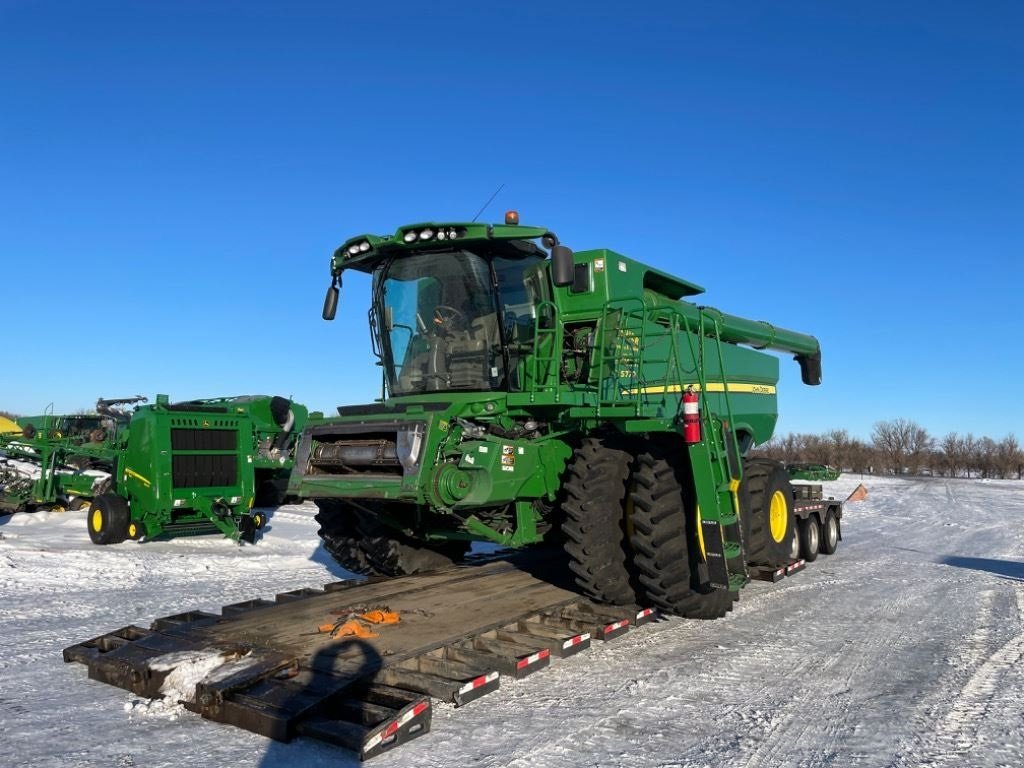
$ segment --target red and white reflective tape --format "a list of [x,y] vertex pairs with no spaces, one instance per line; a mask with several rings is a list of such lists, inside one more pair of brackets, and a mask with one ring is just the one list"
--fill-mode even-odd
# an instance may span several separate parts
[[572,637],[566,640],[562,643],[562,649],[565,650],[574,646],[578,645],[591,639],[590,633],[584,633]]
[[517,669],[522,669],[538,662],[546,658],[550,655],[550,651],[547,649],[543,649],[543,650],[518,660],[516,666]]
[[604,627],[603,632],[605,634],[609,634],[613,632],[623,628],[629,626],[630,622],[627,618],[623,620],[610,624]]
[[636,614],[636,621],[638,622],[653,615],[655,612],[655,610],[651,608],[647,608],[640,611]]
[[458,691],[459,695],[464,694],[486,685],[498,679],[499,674],[496,670],[485,675],[478,677],[462,686]]
[[786,567],[787,574],[791,573],[805,565],[805,560],[800,559]]
[[422,702],[417,704],[411,709],[389,724],[386,728],[372,736],[364,745],[364,751],[368,751],[375,748],[395,735],[401,727],[407,724],[427,710],[430,706],[428,702]]

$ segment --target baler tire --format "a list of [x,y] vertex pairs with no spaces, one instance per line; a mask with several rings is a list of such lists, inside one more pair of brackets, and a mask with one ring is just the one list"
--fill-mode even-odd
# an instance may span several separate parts
[[563,547],[569,559],[568,565],[575,578],[575,583],[590,597],[598,601],[613,604],[630,604],[635,601],[634,576],[629,567],[630,556],[626,525],[626,508],[631,468],[634,459],[615,438],[586,437],[574,452],[567,469],[561,504]]
[[130,514],[127,502],[117,494],[109,493],[103,493],[93,499],[87,514],[87,525],[91,541],[98,545],[104,545],[122,543],[127,537],[127,531]]
[[823,554],[832,555],[837,551],[839,539],[839,527],[838,520],[831,510],[827,513],[825,521],[822,527],[821,536],[820,550]]
[[798,520],[798,537],[800,544],[800,557],[807,562],[813,562],[818,556],[821,538],[821,533],[818,521],[814,515]]
[[[771,460],[753,459],[744,463],[743,472],[744,476],[740,491],[741,512],[747,563],[756,566],[780,567],[789,563],[793,547],[793,539],[797,534],[793,503],[793,495],[788,476],[782,464]],[[785,503],[785,529],[778,541],[772,534],[770,522],[771,501],[778,493],[778,503]]]
[[[654,444],[638,456],[634,480],[631,543],[641,591],[640,602],[686,618],[710,620],[720,618],[731,611],[738,593],[693,584],[694,558],[691,554],[691,540],[695,542],[696,536],[687,527],[687,506],[683,487],[669,457],[672,451]],[[695,505],[692,524],[696,524]]]
[[369,562],[359,543],[359,534],[355,524],[356,510],[337,500],[316,500],[316,504],[319,510],[314,519],[320,526],[318,533],[325,549],[337,563],[350,572],[362,575],[374,575],[378,573]]

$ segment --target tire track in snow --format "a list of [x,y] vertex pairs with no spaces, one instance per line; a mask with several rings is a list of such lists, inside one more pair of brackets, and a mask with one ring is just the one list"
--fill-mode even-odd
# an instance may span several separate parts
[[[813,647],[801,652],[807,655],[815,654],[813,675],[804,675],[797,669],[788,681],[774,689],[789,700],[773,711],[765,731],[748,755],[742,747],[735,764],[750,768],[767,768],[786,764],[785,755],[799,754],[802,758],[800,766],[828,766],[836,759],[838,743],[855,729],[851,722],[854,680],[859,680],[869,665],[881,667],[892,653],[903,645],[909,630],[904,614],[917,599],[916,595],[900,594],[867,615],[858,616],[855,623],[865,625],[878,624],[880,619],[886,619],[885,626],[894,627],[895,632],[871,632],[860,642],[845,638],[839,647]],[[835,680],[830,690],[823,690],[822,681]]]
[[[984,659],[953,699],[951,707],[945,717],[933,723],[931,730],[919,749],[905,764],[932,767],[973,765],[977,750],[985,748],[985,740],[977,737],[985,724],[996,722],[1020,736],[1020,729],[1024,724],[1024,718],[1019,717],[1016,726],[1003,720],[1003,714],[1007,709],[1005,699],[1010,699],[1014,705],[1009,711],[1019,712],[1024,694],[1018,685],[1005,683],[1011,673],[1020,674],[1024,658],[1024,629],[1021,624],[1024,613],[1024,588],[1016,587],[1017,608],[1014,623],[1018,632]],[[980,656],[979,647],[991,632],[991,626],[981,626],[972,637],[968,655]]]

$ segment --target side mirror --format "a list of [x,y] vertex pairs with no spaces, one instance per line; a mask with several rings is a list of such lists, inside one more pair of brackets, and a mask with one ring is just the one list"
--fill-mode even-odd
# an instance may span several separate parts
[[575,268],[572,250],[566,246],[556,245],[551,248],[551,276],[553,284],[557,287],[565,287],[573,284]]
[[323,319],[329,321],[335,319],[340,292],[335,280],[328,289],[325,298],[322,315]]

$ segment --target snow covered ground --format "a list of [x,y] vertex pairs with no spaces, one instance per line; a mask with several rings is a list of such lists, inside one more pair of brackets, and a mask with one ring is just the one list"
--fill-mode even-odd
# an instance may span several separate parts
[[[673,619],[638,630],[519,682],[503,681],[501,690],[461,709],[436,705],[431,734],[371,763],[377,766],[747,766],[976,766],[1024,766],[1024,482],[865,479],[870,498],[848,507],[839,553],[776,585],[753,583],[729,618],[706,623]],[[88,680],[84,666],[63,664],[61,648],[125,625],[194,608],[215,610],[224,604],[346,577],[318,547],[312,505],[279,508],[259,544],[244,547],[216,537],[99,548],[89,544],[83,512],[22,514],[0,519],[0,764],[15,766],[334,766],[356,764],[349,754],[303,740],[284,745],[200,718],[165,702],[147,702],[115,688]],[[825,485],[827,492],[843,499],[862,479],[853,475]]]

